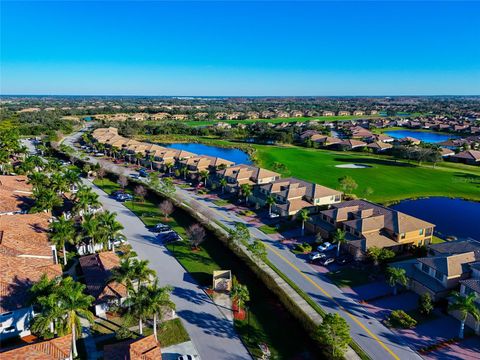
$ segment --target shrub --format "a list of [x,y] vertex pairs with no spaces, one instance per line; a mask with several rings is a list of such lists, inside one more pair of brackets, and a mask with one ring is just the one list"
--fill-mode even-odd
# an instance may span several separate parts
[[392,311],[388,319],[388,323],[389,322],[391,326],[398,328],[404,328],[406,329],[415,327],[417,325],[417,321],[410,316],[402,310],[396,310]]
[[422,315],[427,316],[431,313],[433,309],[433,305],[432,300],[429,294],[430,293],[426,293],[422,295],[421,295],[419,299],[418,298],[419,311]]
[[305,243],[298,244],[295,246],[295,250],[300,251],[298,252],[308,253],[312,251],[312,247],[309,243],[303,242]]

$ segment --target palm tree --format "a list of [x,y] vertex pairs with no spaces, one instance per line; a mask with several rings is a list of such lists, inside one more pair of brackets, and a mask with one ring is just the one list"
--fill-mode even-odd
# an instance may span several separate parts
[[98,215],[98,219],[101,226],[105,228],[107,236],[108,246],[112,248],[112,251],[114,251],[114,241],[121,238],[125,240],[125,236],[121,232],[124,228],[116,219],[116,214],[108,211],[104,211]]
[[225,188],[227,185],[227,181],[225,177],[222,177],[219,181],[219,183],[222,189],[222,194],[224,193],[225,189]]
[[189,171],[187,166],[182,166],[180,170],[180,172],[183,176],[183,177],[185,181],[187,176],[189,172]]
[[231,294],[233,298],[236,302],[239,310],[244,307],[245,303],[249,301],[250,299],[250,295],[247,286],[239,284],[237,284],[233,287],[232,292],[232,294]]
[[309,213],[306,209],[302,209],[298,214],[297,217],[301,220],[302,224],[301,232],[301,236],[304,236],[305,228],[305,222],[309,220],[310,218]]
[[452,299],[450,303],[449,310],[455,310],[459,311],[460,315],[460,323],[459,338],[462,339],[464,338],[464,329],[466,320],[469,313],[476,318],[480,317],[479,310],[475,303],[476,299],[476,295],[473,293],[466,295],[462,295],[457,292],[452,292]]
[[155,338],[157,339],[157,323],[158,315],[166,308],[171,309],[175,309],[175,305],[170,299],[170,294],[173,290],[172,286],[159,287],[157,278],[153,283],[146,288],[147,290],[149,302],[147,308],[147,313],[153,314],[153,325]]
[[276,204],[275,197],[271,195],[268,195],[265,201],[265,202],[269,207],[269,215],[273,214],[272,213],[272,206]]
[[140,153],[135,153],[134,157],[136,161],[137,166],[138,165],[140,164],[140,160],[141,160],[145,157]]
[[37,303],[41,308],[40,313],[35,317],[31,328],[33,333],[38,334],[45,338],[57,334],[63,335],[66,329],[62,323],[64,313],[63,309],[59,305],[59,297],[56,291],[58,289],[52,289],[52,292],[47,296],[43,296],[37,299]]
[[207,181],[209,177],[209,172],[207,170],[203,170],[199,172],[200,180],[201,178],[204,182],[204,186],[206,187],[207,185]]
[[172,163],[169,163],[165,164],[165,166],[167,169],[167,173],[169,174],[171,173],[171,169],[174,167],[174,163],[170,162]]
[[130,297],[126,299],[124,303],[127,307],[127,311],[126,313],[127,319],[134,319],[138,320],[139,326],[139,334],[143,336],[143,322],[150,316],[149,311],[151,311],[151,307],[150,305],[151,301],[149,297],[149,291],[144,287],[142,287],[137,290],[139,291],[134,291]]
[[94,193],[88,186],[80,186],[77,192],[74,197],[75,204],[74,207],[74,211],[78,214],[82,210],[84,214],[92,207],[100,207],[101,205],[98,199],[99,198],[98,194]]
[[66,328],[70,330],[72,334],[73,348],[73,354],[75,358],[77,355],[76,340],[80,334],[81,328],[80,318],[84,318],[90,322],[94,322],[94,315],[88,310],[94,300],[93,296],[84,294],[85,285],[74,281],[71,277],[67,277],[62,282],[59,291],[60,306],[64,313],[64,316]]
[[63,174],[65,181],[66,182],[69,189],[72,190],[72,188],[80,183],[80,179],[79,174],[78,172],[70,169],[67,169]]
[[241,192],[242,194],[245,198],[245,203],[247,204],[249,195],[252,195],[252,189],[250,185],[248,184],[242,184],[240,188],[241,188]]
[[399,283],[404,286],[406,286],[408,281],[406,276],[406,272],[405,269],[401,268],[393,267],[389,267],[386,271],[387,279],[389,284],[393,289],[393,294],[396,295],[397,293],[397,288],[396,284]]
[[150,170],[153,171],[153,163],[155,159],[154,155],[148,155],[148,159],[150,166]]
[[101,237],[101,233],[99,231],[99,222],[97,218],[92,214],[85,214],[83,220],[81,224],[81,229],[84,237],[85,243],[90,245],[92,249],[92,253],[95,253],[95,242],[97,238]]
[[[135,279],[134,267],[130,258],[126,258],[121,260],[120,266],[112,269],[112,273],[109,281],[115,281],[119,283],[125,284],[127,288],[127,292],[133,291],[133,283]],[[128,292],[127,295],[128,298]]]
[[50,180],[50,188],[57,192],[57,193],[61,195],[65,192],[69,190],[69,186],[64,176],[60,173],[55,173],[51,175]]
[[51,242],[56,246],[61,247],[63,252],[64,266],[67,262],[65,243],[69,243],[73,244],[76,236],[76,231],[74,222],[65,218],[65,216],[61,216],[57,221],[50,223],[49,228],[52,233],[50,237]]
[[149,261],[147,260],[143,260],[133,259],[132,264],[133,272],[133,276],[137,283],[137,292],[140,287],[141,287],[142,283],[149,281],[152,277],[156,275],[155,271],[149,268],[148,265]]
[[345,244],[347,240],[346,239],[346,232],[340,229],[337,229],[333,237],[333,243],[336,243],[337,245],[337,258],[340,254],[340,251],[341,245]]
[[61,206],[63,203],[62,199],[58,196],[57,192],[52,189],[48,188],[41,187],[33,190],[33,196],[35,200],[35,204],[32,208],[32,212],[37,212],[42,211],[47,212],[53,210],[53,208]]
[[49,178],[43,173],[39,172],[33,172],[27,176],[28,178],[28,184],[31,184],[34,189],[46,184],[49,182]]

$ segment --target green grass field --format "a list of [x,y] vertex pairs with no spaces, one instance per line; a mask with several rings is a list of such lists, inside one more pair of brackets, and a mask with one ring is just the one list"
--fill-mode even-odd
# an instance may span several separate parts
[[[387,203],[409,198],[436,196],[460,197],[475,200],[480,200],[480,168],[466,165],[445,162],[437,165],[434,169],[431,165],[421,165],[393,161],[386,157],[382,157],[369,154],[349,152],[339,152],[290,146],[276,146],[254,145],[257,151],[256,156],[258,165],[275,171],[274,163],[278,162],[285,165],[287,169],[278,171],[285,177],[292,176],[311,181],[333,188],[338,188],[338,179],[343,176],[351,176],[358,184],[355,194],[363,198],[366,187],[372,188],[373,192],[367,199],[378,202]],[[334,165],[357,163],[368,165],[372,168],[357,169],[338,168]]]

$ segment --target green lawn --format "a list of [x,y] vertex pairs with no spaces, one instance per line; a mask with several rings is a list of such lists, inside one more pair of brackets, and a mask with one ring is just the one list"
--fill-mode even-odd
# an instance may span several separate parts
[[222,207],[230,204],[231,203],[227,200],[223,199],[217,199],[219,200],[214,200],[213,203],[218,206]]
[[445,242],[446,240],[440,238],[436,236],[433,236],[432,239],[432,244],[436,244]]
[[358,269],[355,269],[346,267],[346,268],[341,269],[327,274],[330,279],[339,287],[352,287],[362,285],[370,282],[369,276],[371,272]]
[[[373,201],[386,203],[408,198],[432,196],[452,196],[480,200],[480,168],[461,164],[443,163],[434,168],[429,165],[421,166],[394,161],[386,157],[382,157],[369,154],[350,152],[340,152],[314,149],[292,146],[276,146],[254,145],[259,166],[275,170],[274,163],[278,162],[285,165],[286,169],[280,170],[283,176],[293,176],[334,188],[338,188],[338,178],[346,175],[350,176],[359,184],[355,192],[360,198],[368,186],[375,192],[367,198]],[[356,163],[370,165],[372,168],[358,169],[338,168],[334,165]]]
[[274,234],[278,233],[278,229],[277,231],[276,227],[268,225],[263,225],[259,227],[259,231],[260,230],[266,234]]

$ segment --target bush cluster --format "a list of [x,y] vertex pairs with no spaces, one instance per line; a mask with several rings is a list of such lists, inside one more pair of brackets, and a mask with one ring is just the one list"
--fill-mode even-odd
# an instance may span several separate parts
[[415,327],[417,325],[417,321],[414,319],[409,315],[402,310],[393,310],[390,315],[388,319],[388,323],[389,322],[391,326],[398,328],[404,328],[406,329]]

